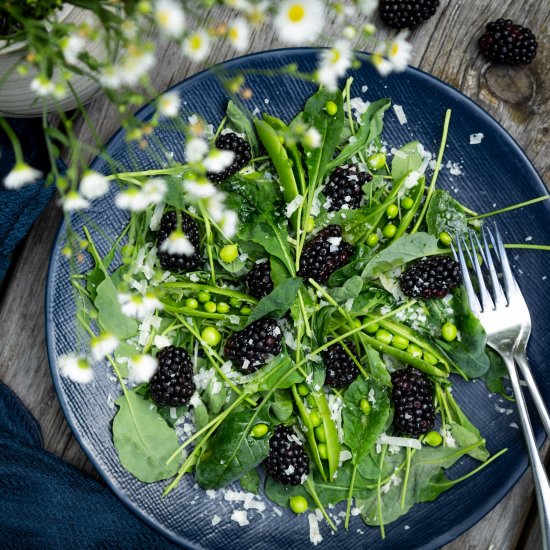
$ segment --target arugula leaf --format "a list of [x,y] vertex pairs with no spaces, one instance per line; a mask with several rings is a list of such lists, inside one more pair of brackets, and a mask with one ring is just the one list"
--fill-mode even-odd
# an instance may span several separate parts
[[244,133],[252,151],[253,156],[257,156],[259,149],[258,141],[250,119],[233,101],[229,100],[226,111],[227,117],[231,123],[232,127],[239,133]]
[[[315,128],[321,136],[321,145],[315,148],[304,145],[306,164],[308,170],[309,188],[314,189],[320,184],[337,147],[344,124],[343,94],[338,90],[331,92],[324,89],[320,89],[308,99],[305,105],[302,118],[306,126]],[[325,106],[328,101],[335,102],[337,109],[336,115],[330,115],[325,111]]]
[[361,124],[355,136],[355,140],[347,144],[332,162],[329,163],[326,169],[327,172],[331,172],[334,168],[343,164],[350,158],[361,151],[370,143],[380,136],[383,128],[383,120],[385,111],[390,107],[392,101],[388,98],[382,98],[370,104],[361,117]]
[[[211,437],[201,455],[196,467],[196,480],[200,486],[206,489],[215,489],[226,486],[260,464],[269,455],[269,445],[270,433],[260,438],[253,437],[251,431],[254,425],[261,423],[270,424],[268,413],[264,407],[257,415],[254,410],[246,409],[230,413]],[[250,422],[252,422],[251,429],[246,431]]]
[[392,387],[391,377],[384,362],[381,358],[379,352],[367,345],[365,348],[369,372],[373,379],[380,384],[388,387]]
[[[261,391],[268,391],[275,387],[279,389],[287,389],[295,383],[299,383],[303,381],[303,377],[296,369],[292,374],[288,374],[295,366],[293,361],[286,355],[282,353],[269,363],[254,373],[248,380],[243,389],[248,393],[251,394]],[[281,382],[279,381],[287,374],[289,375]]]
[[457,201],[445,190],[437,189],[433,192],[426,214],[426,221],[429,233],[438,237],[441,232],[446,232],[452,235],[456,233],[462,234],[467,231],[468,227],[467,222],[467,217],[461,204]]
[[[344,395],[343,421],[344,437],[344,443],[351,449],[353,463],[357,466],[369,452],[384,429],[390,414],[390,402],[385,389],[374,380],[358,378],[349,386]],[[368,399],[372,408],[367,416],[361,409],[360,404],[362,399]]]
[[282,317],[289,309],[295,300],[302,282],[301,278],[297,277],[293,277],[285,280],[275,287],[271,293],[261,299],[252,311],[248,319],[247,325],[248,325],[259,319],[268,315],[272,316],[277,319]]
[[361,292],[363,285],[363,279],[358,275],[354,275],[345,282],[342,286],[334,288],[329,289],[328,292],[335,301],[340,304],[350,299],[354,299],[358,297]]
[[399,239],[377,254],[368,262],[363,271],[361,276],[364,278],[374,278],[380,274],[391,270],[398,266],[402,265],[422,257],[432,255],[439,254],[443,252],[438,246],[438,239],[432,235],[425,233],[419,232],[411,235],[404,235]]
[[174,429],[170,428],[158,413],[157,409],[151,401],[147,401],[138,395],[134,391],[128,390],[114,402],[120,408],[114,417],[112,427],[114,444],[121,463],[124,468],[141,481],[150,483],[169,478],[177,472],[179,466],[176,460],[167,465],[165,461],[178,449],[179,441]]
[[240,484],[243,490],[255,494],[259,494],[260,476],[256,469],[252,469],[249,471],[240,478]]
[[293,412],[293,401],[288,392],[284,391],[277,390],[274,394],[272,400],[269,405],[269,411],[275,418],[279,422],[286,422],[291,416]]
[[289,501],[292,496],[303,496],[308,502],[308,507],[313,510],[316,506],[313,500],[305,488],[303,484],[297,485],[295,486],[282,484],[273,479],[271,476],[267,476],[265,481],[264,490],[265,496],[278,505],[289,509]]
[[391,169],[391,173],[393,181],[396,182],[401,180],[407,176],[412,171],[417,171],[421,167],[423,160],[419,152],[419,146],[422,146],[417,140],[404,145],[395,154],[392,160]]
[[217,373],[214,373],[210,379],[204,391],[202,392],[201,397],[204,402],[208,407],[211,413],[216,414],[222,410],[226,402],[227,393],[225,385],[222,381]]
[[484,381],[489,391],[493,393],[497,393],[508,399],[510,399],[503,380],[508,377],[508,371],[504,362],[498,353],[487,347],[486,352],[489,358],[490,365],[489,368],[481,377]]

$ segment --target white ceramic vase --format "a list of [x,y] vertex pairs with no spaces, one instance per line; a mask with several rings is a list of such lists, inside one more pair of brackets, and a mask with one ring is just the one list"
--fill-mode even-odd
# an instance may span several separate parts
[[[0,40],[0,115],[11,117],[34,117],[41,116],[43,111],[43,101],[37,99],[36,93],[31,90],[30,83],[36,74],[30,71],[27,75],[21,75],[14,69],[25,57],[27,53],[26,43],[22,42],[12,44],[6,47]],[[71,83],[82,103],[91,100],[100,88],[99,84],[94,80],[86,76],[75,74],[71,77]],[[72,6],[66,5],[56,14],[57,20],[77,24],[89,19],[91,15],[89,11]],[[68,111],[77,107],[77,102],[71,92],[64,99],[52,101],[47,107],[48,112],[53,112],[60,108],[64,111]],[[98,59],[103,59],[106,55],[105,47],[98,41],[86,43],[86,48],[89,54]],[[7,78],[1,79],[9,71],[11,72]]]

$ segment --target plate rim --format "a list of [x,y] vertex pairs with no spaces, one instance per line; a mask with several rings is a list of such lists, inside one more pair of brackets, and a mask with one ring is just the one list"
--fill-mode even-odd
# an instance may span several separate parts
[[[45,305],[45,325],[47,356],[55,392],[66,421],[79,445],[91,463],[109,488],[124,504],[135,515],[166,538],[175,543],[191,550],[204,550],[195,542],[175,533],[150,516],[131,500],[124,490],[116,485],[114,479],[101,467],[92,450],[83,440],[71,417],[69,403],[61,387],[61,379],[53,342],[53,320],[48,307],[53,293],[55,268],[57,264],[57,251],[60,237],[66,225],[64,217],[58,226],[49,257],[44,301]],[[442,534],[418,548],[429,549],[438,548],[451,542],[476,525],[499,504],[519,481],[527,469],[528,462],[526,454],[514,473],[517,475],[514,480],[504,484],[487,500],[463,521],[453,525]],[[446,89],[448,93],[463,102],[469,103],[485,117],[493,128],[505,136],[510,145],[525,159],[542,192],[549,194],[543,179],[531,160],[507,129],[502,126],[493,116],[471,98],[445,81],[418,68],[409,65],[406,70],[394,76],[400,77],[412,73],[426,81],[434,82]],[[204,69],[174,84],[159,94],[178,88],[183,84],[197,81],[210,75],[213,69],[224,67],[229,68],[251,59],[291,54],[298,56],[330,49],[326,47],[290,47],[253,52],[218,63],[211,68]],[[105,149],[123,132],[124,128],[118,128],[105,144]],[[136,117],[152,107],[154,98],[135,112]],[[544,441],[544,433],[541,428],[536,436],[539,449]],[[354,50],[354,54],[367,58],[372,54],[365,51]],[[90,164],[94,163],[99,157],[95,157]]]

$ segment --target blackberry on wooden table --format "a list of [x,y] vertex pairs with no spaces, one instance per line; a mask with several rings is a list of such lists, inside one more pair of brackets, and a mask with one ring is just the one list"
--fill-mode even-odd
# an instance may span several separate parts
[[407,0],[403,1],[399,0],[380,0],[379,5],[379,11],[381,19],[389,26],[396,29],[414,28],[434,15],[439,5],[439,0]]
[[482,53],[486,58],[494,62],[511,65],[524,64],[530,64],[536,55],[538,45],[535,37],[530,29],[514,23],[510,20],[499,19],[486,25],[486,32],[479,38],[479,46]]

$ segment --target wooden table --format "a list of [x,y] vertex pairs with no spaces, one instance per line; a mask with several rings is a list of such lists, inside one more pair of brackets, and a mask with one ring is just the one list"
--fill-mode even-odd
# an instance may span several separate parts
[[[411,63],[460,89],[495,117],[511,134],[527,154],[546,182],[550,181],[549,147],[550,123],[550,3],[539,0],[442,0],[436,16],[412,33],[413,54]],[[44,336],[44,289],[50,251],[61,216],[58,206],[52,200],[14,256],[12,267],[0,288],[0,378],[15,390],[41,424],[46,449],[70,462],[94,477],[99,478],[72,435],[59,406],[49,373]],[[480,522],[457,540],[445,547],[449,550],[484,549],[540,548],[541,542],[531,476],[528,471],[506,498]],[[538,57],[531,66],[513,68],[492,66],[480,56],[476,43],[485,23],[503,17],[532,28],[540,43]],[[160,44],[158,57],[161,61],[153,71],[152,80],[161,91],[203,68],[183,60],[177,47]],[[90,115],[102,137],[106,140],[117,128],[117,115],[101,97],[89,106]],[[254,31],[250,52],[281,47],[271,30],[262,29]],[[210,61],[220,62],[233,56],[233,51],[223,45],[218,45]],[[214,16],[219,22],[227,20],[228,11],[221,7]],[[78,130],[82,139],[92,143],[83,124]],[[380,25],[380,37],[389,36],[388,30]],[[359,40],[355,46],[361,50],[368,46]],[[548,461],[550,457],[546,446],[543,451]],[[318,45],[325,45],[330,42],[323,38]],[[323,36],[331,36],[330,28]]]

